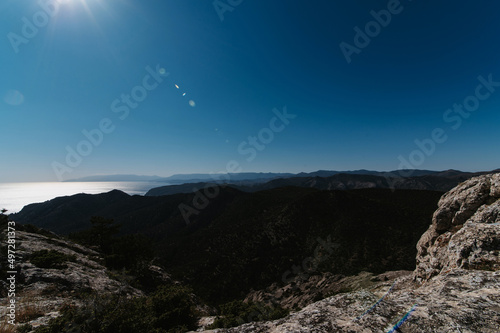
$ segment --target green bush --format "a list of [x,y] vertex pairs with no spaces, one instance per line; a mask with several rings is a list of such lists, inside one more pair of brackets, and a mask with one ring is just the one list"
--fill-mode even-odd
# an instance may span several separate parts
[[18,224],[17,226],[17,230],[25,231],[26,232],[38,234],[43,235],[49,238],[58,238],[59,236],[47,230],[43,229],[40,228],[31,224]]
[[220,312],[221,316],[218,316],[212,325],[210,325],[209,329],[222,328],[227,328],[237,326],[249,322],[258,321],[273,320],[281,318],[288,315],[288,310],[284,309],[280,306],[269,306],[258,303],[247,303],[239,300],[227,303],[220,306]]
[[33,329],[32,325],[28,324],[25,324],[18,327],[16,332],[19,333],[28,333],[32,331]]
[[36,329],[35,333],[55,333],[84,332],[113,333],[179,333],[196,329],[197,314],[195,309],[195,305],[191,299],[191,289],[180,286],[164,286],[151,296],[147,297],[140,297],[131,299],[112,295],[108,296],[96,295],[88,298],[82,307],[68,306],[61,309],[61,316],[50,321],[48,326]]
[[167,329],[170,328],[174,328],[173,332],[177,332],[177,328],[182,328],[186,326],[192,328],[196,328],[197,320],[195,305],[194,304],[191,297],[192,291],[190,288],[178,286],[162,286],[150,298],[151,307],[156,317],[156,326]]
[[60,269],[68,267],[65,263],[69,261],[74,261],[76,260],[75,256],[67,255],[54,250],[48,250],[44,249],[39,251],[33,252],[30,258],[30,262],[36,266],[42,268],[55,268]]

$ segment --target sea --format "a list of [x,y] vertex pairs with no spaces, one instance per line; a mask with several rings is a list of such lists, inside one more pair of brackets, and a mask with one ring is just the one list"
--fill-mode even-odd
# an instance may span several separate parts
[[116,182],[40,182],[0,183],[0,209],[7,209],[7,214],[19,212],[24,206],[33,203],[39,203],[63,196],[68,196],[81,193],[92,194],[96,194],[108,192],[112,190],[117,189],[131,195],[143,195],[151,188],[169,185],[168,183],[154,182],[132,182],[118,181]]

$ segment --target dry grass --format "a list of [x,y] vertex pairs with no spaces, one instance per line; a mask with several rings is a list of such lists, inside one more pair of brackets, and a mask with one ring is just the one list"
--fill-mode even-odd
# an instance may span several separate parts
[[40,308],[40,307],[34,304],[28,304],[20,307],[16,316],[16,321],[20,323],[26,323],[30,321],[40,317],[44,315],[44,313]]
[[7,322],[4,322],[0,323],[0,333],[15,333],[16,331],[16,326],[8,323]]
[[20,299],[17,303],[16,316],[16,323],[26,323],[39,317],[43,316],[45,312],[39,304],[37,299],[33,295],[25,294]]

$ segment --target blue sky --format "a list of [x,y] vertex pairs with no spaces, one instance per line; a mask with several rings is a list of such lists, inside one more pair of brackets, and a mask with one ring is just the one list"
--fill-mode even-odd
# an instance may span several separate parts
[[[408,166],[423,169],[491,170],[500,167],[499,142],[500,71],[499,20],[500,3],[491,1],[467,2],[443,1],[432,3],[417,0],[385,1],[302,1],[226,0],[214,1],[124,0],[4,0],[0,6],[1,64],[0,96],[2,159],[0,166],[0,181],[53,181],[97,174],[137,174],[166,176],[177,173],[214,172],[226,171],[228,162],[238,164],[240,171],[289,172],[360,169],[392,170]],[[466,101],[472,111],[446,111]],[[353,51],[346,57],[340,45],[343,41]],[[283,114],[285,108],[290,117],[282,121],[275,113]],[[93,133],[93,142],[82,132]]]

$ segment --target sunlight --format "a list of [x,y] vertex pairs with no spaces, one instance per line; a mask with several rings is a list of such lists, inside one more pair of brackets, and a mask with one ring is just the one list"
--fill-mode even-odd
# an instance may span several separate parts
[[[55,21],[66,21],[65,24],[68,24],[68,19],[70,17],[69,24],[84,24],[92,30],[96,35],[96,42],[100,42],[100,47],[104,50],[108,57],[116,60],[116,57],[113,51],[109,46],[108,39],[104,26],[107,23],[102,21],[103,13],[106,18],[109,16],[113,21],[117,18],[113,15],[113,11],[104,0],[54,0],[59,6],[57,10],[57,13],[54,18]],[[60,29],[59,25],[55,24],[50,27],[51,32],[50,36],[55,33],[55,29]],[[48,41],[50,44],[50,37]],[[75,18],[74,22],[72,18]]]
[[58,5],[63,6],[58,9],[64,8],[68,11],[75,12],[83,10],[86,14],[92,21],[93,23],[97,25],[96,19],[95,19],[93,11],[97,11],[95,7],[99,6],[98,11],[108,11],[104,4],[104,0],[54,0]]
[[[94,16],[90,7],[89,6],[89,0],[63,0],[62,4],[66,4],[72,6],[80,5],[84,10],[89,18],[93,21],[92,22],[98,26],[97,22]],[[93,2],[100,4],[100,0],[94,0]]]
[[69,2],[69,3],[74,2],[79,2],[85,10],[86,12],[94,21],[95,23],[95,20],[87,2],[89,2],[86,0],[65,0]]

